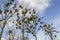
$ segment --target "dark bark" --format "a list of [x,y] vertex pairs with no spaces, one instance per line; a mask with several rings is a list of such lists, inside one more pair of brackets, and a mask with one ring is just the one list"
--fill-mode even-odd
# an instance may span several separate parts
[[35,40],[37,40],[37,36],[35,34]]
[[3,32],[3,30],[6,24],[6,22],[5,20],[1,29],[0,40],[1,40]]
[[24,25],[22,28],[22,40],[24,40]]
[[1,30],[0,39],[1,40],[3,31],[3,27]]
[[51,32],[50,35],[49,35],[51,40],[53,40],[53,34]]
[[53,40],[53,38],[52,34],[50,34],[51,40]]

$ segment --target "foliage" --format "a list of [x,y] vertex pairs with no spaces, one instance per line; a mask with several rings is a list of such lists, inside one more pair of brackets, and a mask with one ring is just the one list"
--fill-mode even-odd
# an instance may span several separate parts
[[[15,25],[17,30],[18,29],[21,30],[22,36],[21,36],[20,40],[29,40],[29,37],[28,38],[29,34],[32,34],[35,38],[37,40],[37,35],[36,35],[38,31],[40,31],[40,29],[43,29],[47,34],[50,34],[51,33],[51,34],[56,31],[53,29],[53,27],[51,27],[50,23],[49,25],[43,23],[45,23],[40,21],[43,17],[39,17],[36,15],[37,13],[36,13],[35,9],[33,9],[32,10],[25,7],[22,4],[20,5],[20,4],[14,4],[12,2],[14,2],[14,0],[10,0],[5,4],[5,6],[4,6],[4,14],[5,16],[2,15],[3,16],[2,19],[0,20],[0,22],[2,22],[3,25],[2,26],[1,28],[0,40],[1,40],[2,37],[2,34],[3,34],[3,30],[5,27],[9,23],[9,21],[13,17],[13,15],[16,15],[17,16],[17,18],[14,23],[14,21],[12,21]],[[10,39],[14,38],[15,35],[13,35],[13,32],[14,30],[13,29],[12,30],[11,29],[10,30],[8,30],[8,32],[9,34],[8,35],[10,35],[10,36],[8,40],[10,40]],[[0,9],[0,14],[2,14],[2,10]],[[12,6],[13,5],[13,7],[11,9],[10,6]],[[24,34],[27,33],[27,36]],[[38,27],[37,25],[39,25]],[[12,36],[12,38],[10,38]],[[18,38],[16,40],[18,40]],[[42,25],[39,24],[42,24]],[[42,25],[44,25],[42,26]]]

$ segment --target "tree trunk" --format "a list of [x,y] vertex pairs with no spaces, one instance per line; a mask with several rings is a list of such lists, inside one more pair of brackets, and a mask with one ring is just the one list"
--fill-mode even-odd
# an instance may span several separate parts
[[35,40],[37,40],[36,34],[35,36]]
[[0,40],[1,40],[3,32],[3,30],[6,24],[6,22],[5,20],[1,29]]
[[50,35],[51,40],[53,40],[52,33]]
[[1,30],[0,39],[1,40],[3,31],[3,27]]
[[22,28],[22,40],[24,40],[24,25]]

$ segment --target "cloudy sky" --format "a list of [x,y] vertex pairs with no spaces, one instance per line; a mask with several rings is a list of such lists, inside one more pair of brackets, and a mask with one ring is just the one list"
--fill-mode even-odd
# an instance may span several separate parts
[[[24,2],[24,4],[22,4],[28,8],[36,8],[36,9],[38,13],[38,15],[40,14],[45,17],[41,20],[45,21],[43,22],[52,23],[54,24],[54,28],[55,26],[58,31],[60,30],[60,0],[18,0],[19,4],[20,3]],[[41,36],[37,35],[38,39],[39,40],[40,40],[40,36],[41,38],[42,36],[41,40],[44,40],[44,37],[42,37],[44,35],[42,31],[41,33],[39,31],[38,34],[42,34]],[[2,7],[4,2],[3,1],[5,0],[0,0],[0,9],[3,9],[3,7]],[[58,34],[59,35],[58,38],[59,40],[60,35]],[[0,17],[1,19],[1,15]]]
[[[37,8],[38,11],[39,9],[38,13],[39,14],[37,15],[42,14],[43,17],[44,15],[44,17],[43,21],[49,23],[53,23],[53,25],[59,32],[60,28],[60,0],[21,0],[28,5],[30,7]],[[59,36],[60,32],[58,35],[58,40],[60,36],[60,34]],[[21,1],[20,0],[20,2],[21,2]]]
[[60,0],[22,0],[17,2],[20,2],[18,3],[24,2],[24,6],[25,5],[28,7],[32,7],[37,9],[38,10],[39,10],[38,14],[43,14],[44,16],[44,21],[47,22],[52,23],[53,22],[55,26],[58,26],[60,23],[59,19],[60,21],[60,7],[59,3],[60,5]]

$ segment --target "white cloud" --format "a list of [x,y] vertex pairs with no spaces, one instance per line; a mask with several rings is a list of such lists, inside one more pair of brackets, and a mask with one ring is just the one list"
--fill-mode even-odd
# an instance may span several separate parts
[[21,1],[23,1],[24,4],[28,4],[28,8],[29,7],[37,8],[39,10],[43,10],[50,6],[50,4],[51,0],[21,0],[20,1],[21,4]]
[[45,9],[46,9],[51,6],[51,1],[53,0],[19,0],[17,1],[21,4],[22,2],[23,6],[24,6],[31,9],[35,8],[37,13],[39,13],[37,15],[42,17],[43,16],[44,16]]

